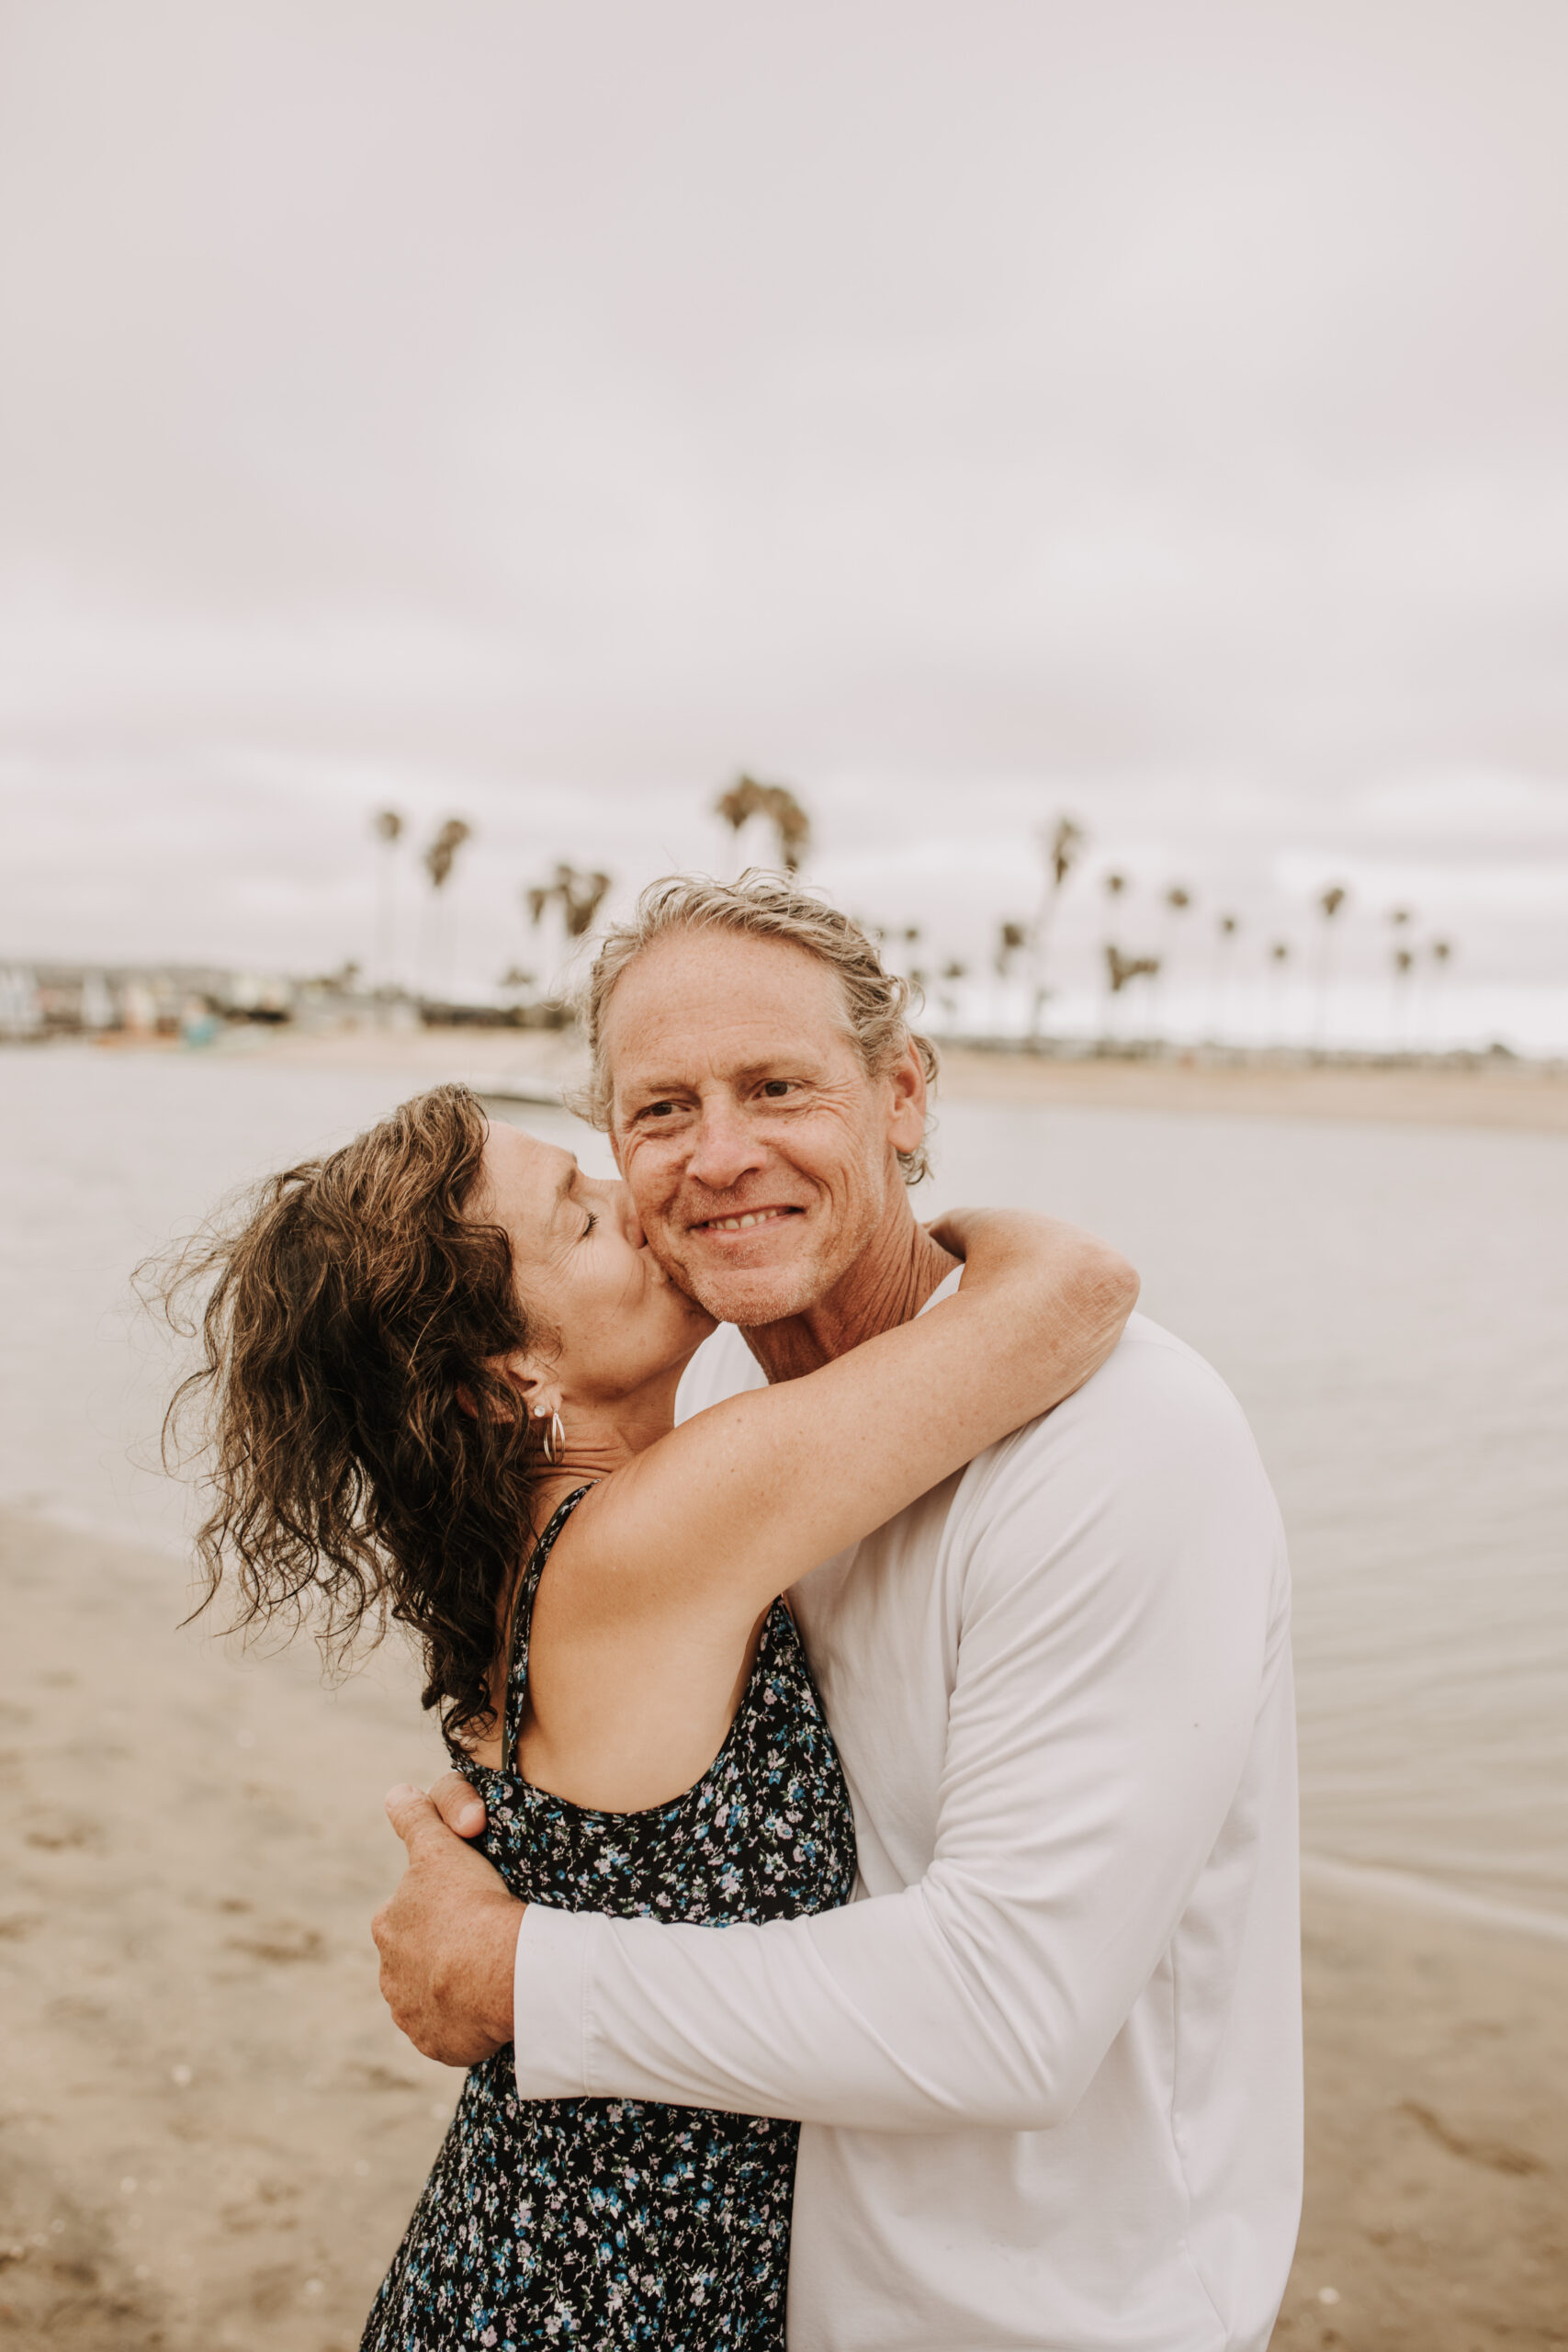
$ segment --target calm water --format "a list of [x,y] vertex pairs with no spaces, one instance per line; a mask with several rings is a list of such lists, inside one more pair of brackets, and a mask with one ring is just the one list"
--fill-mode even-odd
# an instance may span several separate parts
[[[1327,1856],[1421,1872],[1508,1902],[1568,1912],[1568,1137],[1096,1111],[949,1107],[942,1114],[936,1202],[964,1198],[1043,1205],[1092,1225],[1128,1250],[1145,1273],[1145,1306],[1214,1362],[1246,1405],[1281,1497],[1295,1559],[1305,1843]],[[128,1269],[239,1182],[351,1131],[414,1085],[243,1062],[0,1050],[1,1501],[81,1515],[158,1541],[178,1536],[181,1498],[147,1469],[168,1360],[130,1298]],[[565,1119],[538,1114],[538,1130],[570,1134],[595,1163],[603,1148]]]

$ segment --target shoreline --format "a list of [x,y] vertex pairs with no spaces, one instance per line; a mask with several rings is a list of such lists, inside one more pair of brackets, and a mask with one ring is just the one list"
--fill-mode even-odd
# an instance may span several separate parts
[[[1388,1065],[1325,1062],[1290,1057],[1233,1061],[1184,1053],[1167,1058],[1070,1057],[937,1042],[941,1066],[934,1102],[939,1118],[943,1102],[1422,1125],[1568,1134],[1568,1068],[1559,1062],[1396,1063]],[[376,1072],[412,1088],[457,1078],[498,1097],[517,1086],[520,1101],[549,1102],[583,1078],[587,1062],[573,1032],[456,1029],[228,1032],[213,1046],[194,1049],[163,1039],[107,1043],[72,1039],[15,1051],[178,1055],[223,1066]]]
[[[177,1559],[55,1521],[0,1512],[0,1571],[11,1638],[0,1665],[0,1714],[7,1732],[0,1970],[13,2029],[0,2120],[0,2346],[63,2342],[83,2352],[350,2352],[450,2113],[459,2078],[413,2053],[380,2007],[367,1920],[398,1875],[399,1849],[380,1815],[381,1792],[394,1778],[429,1779],[440,1754],[407,1657],[393,1645],[335,1694],[321,1690],[311,1645],[243,1658],[195,1626],[179,1631],[186,1582]],[[1458,1914],[1345,1865],[1309,1864],[1303,1894],[1308,2117],[1307,2196],[1299,2253],[1274,2342],[1285,2352],[1466,2352],[1504,2340],[1517,2352],[1561,2347],[1568,2285],[1568,1943]]]
[[1481,1067],[1343,1065],[1289,1060],[1228,1063],[1192,1057],[1168,1060],[1073,1059],[991,1052],[956,1045],[942,1049],[937,1102],[947,1101],[1174,1112],[1186,1114],[1518,1129],[1568,1134],[1568,1076],[1557,1065]]

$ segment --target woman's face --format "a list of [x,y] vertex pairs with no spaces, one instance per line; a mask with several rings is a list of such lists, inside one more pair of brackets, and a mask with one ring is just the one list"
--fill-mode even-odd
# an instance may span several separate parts
[[571,1154],[511,1125],[491,1125],[468,1214],[504,1227],[511,1242],[516,1284],[525,1312],[547,1328],[540,1364],[566,1404],[614,1405],[685,1362],[715,1325],[714,1319],[672,1284],[645,1244],[625,1183],[585,1177]]

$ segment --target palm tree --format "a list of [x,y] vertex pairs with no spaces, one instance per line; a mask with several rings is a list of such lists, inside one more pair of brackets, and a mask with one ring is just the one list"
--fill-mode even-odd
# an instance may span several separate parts
[[[1106,975],[1106,989],[1102,1027],[1104,1038],[1109,1042],[1112,1028],[1112,1003],[1124,983],[1116,981],[1115,973],[1122,959],[1120,949],[1107,942],[1102,948]],[[1122,896],[1127,887],[1127,878],[1121,871],[1111,870],[1102,876],[1101,886],[1108,899],[1113,902]]]
[[[897,949],[910,950],[917,948],[922,937],[922,927],[916,922],[901,927],[896,927],[888,933],[887,936]],[[915,984],[915,973],[911,969],[906,973],[911,983]]]
[[1153,978],[1159,974],[1161,967],[1159,957],[1133,957],[1125,956],[1114,945],[1108,945],[1105,950],[1110,985],[1113,994],[1118,994],[1134,979],[1145,977]]
[[1317,1046],[1322,1050],[1326,1039],[1332,944],[1336,921],[1348,898],[1346,886],[1332,884],[1325,888],[1318,897],[1317,906],[1324,922],[1317,966],[1315,1029]]
[[1440,937],[1432,941],[1429,951],[1435,971],[1440,978],[1446,992],[1446,980],[1454,952],[1452,943],[1446,938]]
[[[1173,963],[1174,927],[1193,905],[1193,895],[1185,885],[1177,884],[1169,887],[1164,894],[1160,953],[1161,977],[1156,983],[1156,992],[1164,988],[1165,978]],[[1164,1027],[1156,1004],[1156,1027]]]
[[1395,1049],[1409,1043],[1408,1030],[1414,988],[1413,975],[1416,967],[1416,955],[1397,935],[1407,934],[1414,921],[1414,910],[1404,904],[1389,909],[1387,921],[1396,938],[1391,959],[1393,1042]]
[[1413,948],[1401,944],[1393,951],[1393,1024],[1394,1048],[1408,1047],[1410,1043],[1410,1018],[1416,956]]
[[1043,1009],[1051,992],[1046,977],[1047,955],[1062,889],[1089,840],[1085,831],[1071,817],[1063,816],[1038,836],[1043,865],[1042,890],[1034,916],[1026,932],[1032,970],[1030,1037],[1039,1035]]
[[550,883],[527,887],[520,893],[533,926],[536,931],[552,905],[558,910],[563,932],[563,953],[569,953],[573,943],[588,934],[599,908],[612,886],[612,877],[601,870],[579,870],[565,861],[558,862]]
[[395,948],[395,848],[404,831],[404,819],[398,810],[389,808],[379,810],[372,820],[372,831],[378,844],[375,946],[376,993],[389,994],[392,986]]
[[602,870],[581,871],[562,861],[558,863],[552,882],[543,888],[529,888],[526,895],[532,919],[536,927],[546,908],[553,899],[560,908],[565,935],[570,943],[587,935],[599,908],[612,886],[612,877]]
[[1289,942],[1276,941],[1271,944],[1269,953],[1274,977],[1274,984],[1270,991],[1269,1021],[1275,1033],[1273,1043],[1284,1044],[1284,1023],[1281,1017],[1285,973],[1291,952]]
[[808,854],[811,844],[811,827],[808,816],[791,788],[781,785],[766,785],[744,775],[716,800],[715,812],[729,825],[737,837],[753,817],[762,816],[774,829],[778,863],[787,874],[796,873]]
[[942,966],[941,978],[945,985],[942,991],[940,1001],[950,1030],[956,1026],[959,1013],[959,1001],[953,985],[967,977],[968,965],[961,960],[951,959]]
[[1215,919],[1215,947],[1212,980],[1213,1001],[1215,1042],[1223,1044],[1229,1001],[1235,941],[1240,927],[1239,919],[1232,913],[1223,913]]
[[[451,877],[458,851],[472,835],[472,828],[466,820],[455,817],[445,820],[423,854],[423,862],[429,878],[432,891],[426,932],[427,944],[434,933],[446,887]],[[451,987],[449,933],[441,942],[434,959],[442,968],[436,977],[443,986]]]
[[995,968],[998,977],[1004,979],[1010,977],[1012,956],[1026,946],[1029,937],[1027,925],[1012,920],[1004,920],[998,924],[997,947],[995,954]]
[[1007,984],[1011,977],[1014,957],[1027,947],[1029,935],[1028,924],[1011,919],[1004,919],[998,923],[992,959],[992,967],[1001,987],[995,996],[995,1013],[992,1024],[997,1035],[1003,1035],[1008,1029],[1008,998]]
[[1104,950],[1109,1001],[1121,994],[1133,981],[1145,977],[1156,986],[1162,967],[1158,956],[1131,956],[1123,955],[1115,944],[1108,944]]
[[444,821],[423,854],[423,861],[434,890],[442,891],[450,877],[457,852],[471,836],[472,827],[461,818],[451,818]]

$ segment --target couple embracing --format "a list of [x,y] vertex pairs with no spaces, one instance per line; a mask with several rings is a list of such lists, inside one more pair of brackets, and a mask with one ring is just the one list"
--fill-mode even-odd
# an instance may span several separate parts
[[1286,2281],[1300,2202],[1300,2110],[1294,1760],[1286,1563],[1275,1504],[1239,1408],[1201,1359],[1133,1311],[1136,1277],[1111,1250],[1053,1220],[976,1210],[922,1228],[905,1189],[923,1173],[931,1047],[908,1027],[905,989],[856,925],[786,881],[662,882],[602,947],[588,990],[592,1118],[610,1135],[620,1182],[585,1178],[568,1151],[487,1120],[468,1091],[438,1088],[333,1156],[276,1178],[214,1255],[207,1338],[218,1494],[204,1548],[264,1612],[310,1587],[341,1617],[384,1600],[418,1637],[456,1769],[433,1790],[388,1799],[410,1866],[375,1928],[392,2015],[423,2052],[469,2071],[452,2126],[365,2329],[365,2352],[558,2346],[823,2352],[1262,2352]]

